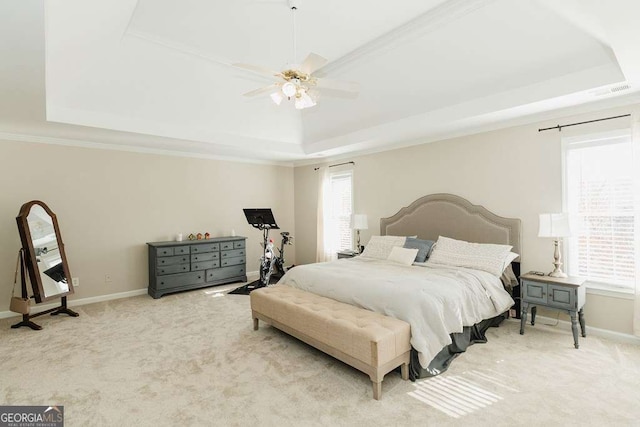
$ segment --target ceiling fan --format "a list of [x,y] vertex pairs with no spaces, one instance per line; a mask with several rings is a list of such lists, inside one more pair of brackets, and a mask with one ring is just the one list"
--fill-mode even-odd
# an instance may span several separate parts
[[[272,100],[279,106],[284,99],[294,100],[296,109],[302,109],[315,106],[320,93],[327,96],[352,99],[358,97],[359,86],[356,82],[341,81],[319,77],[317,71],[327,64],[328,60],[314,53],[310,53],[301,64],[290,64],[281,72],[274,71],[255,65],[240,63],[230,64],[234,67],[277,79],[273,84],[245,93],[244,96],[251,97],[270,94]],[[299,0],[289,0],[289,6],[292,12],[293,20],[293,59],[297,58],[296,28],[295,13],[298,8]]]

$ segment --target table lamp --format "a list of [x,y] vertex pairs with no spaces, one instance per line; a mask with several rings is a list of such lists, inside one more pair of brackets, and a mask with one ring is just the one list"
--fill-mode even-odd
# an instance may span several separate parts
[[356,253],[361,253],[360,234],[360,230],[364,230],[368,229],[368,220],[367,215],[363,214],[353,214],[351,220],[351,228],[356,230],[357,240],[357,246]]
[[555,267],[553,271],[547,275],[551,277],[561,278],[565,278],[568,276],[561,269],[562,264],[561,260],[560,245],[560,239],[564,237],[569,237],[571,233],[568,214],[564,213],[546,213],[539,215],[539,232],[538,237],[551,237],[555,239],[554,242],[555,247],[554,254],[554,260],[553,264]]

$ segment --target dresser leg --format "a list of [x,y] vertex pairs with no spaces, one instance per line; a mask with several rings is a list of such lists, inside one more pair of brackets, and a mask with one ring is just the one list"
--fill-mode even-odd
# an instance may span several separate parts
[[520,334],[523,335],[524,333],[524,327],[526,322],[528,306],[528,303],[524,302],[521,302],[521,321]]
[[570,311],[571,323],[572,327],[572,331],[574,339],[574,345],[577,350],[579,348],[578,335],[577,317],[575,311]]
[[578,313],[578,317],[581,329],[581,333],[582,337],[586,337],[586,326],[584,317],[583,308],[581,308]]

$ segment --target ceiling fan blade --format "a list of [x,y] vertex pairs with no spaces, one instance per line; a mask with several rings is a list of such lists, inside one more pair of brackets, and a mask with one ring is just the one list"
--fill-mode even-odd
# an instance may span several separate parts
[[310,53],[303,62],[300,66],[300,71],[307,74],[311,74],[315,71],[319,69],[328,63],[327,59],[321,56],[314,53]]
[[323,89],[330,89],[345,92],[353,93],[357,94],[359,91],[359,84],[355,82],[348,81],[344,81],[322,78],[318,78],[316,85],[317,87]]
[[280,84],[279,83],[275,83],[273,84],[268,86],[253,90],[249,92],[243,94],[243,96],[250,97],[252,97],[272,92],[276,89],[279,88]]
[[359,96],[359,92],[351,92],[333,89],[323,88],[318,90],[318,97],[321,98],[325,97],[330,98],[355,99]]
[[282,76],[281,73],[258,66],[250,64],[238,63],[233,63],[232,66],[243,70],[248,71],[262,75],[265,75],[278,78]]

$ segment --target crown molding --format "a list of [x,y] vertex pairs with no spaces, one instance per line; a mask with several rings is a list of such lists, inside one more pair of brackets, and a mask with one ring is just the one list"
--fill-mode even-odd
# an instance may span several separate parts
[[640,109],[640,91],[624,96],[615,97],[578,105],[564,107],[557,109],[530,114],[523,116],[486,123],[422,136],[415,138],[404,139],[368,148],[356,148],[331,155],[331,151],[338,151],[347,147],[341,147],[328,150],[324,153],[309,154],[309,158],[293,161],[294,167],[315,166],[370,155],[432,143],[515,127],[536,124],[536,126],[552,120],[560,120],[576,116],[589,115],[611,110],[624,108],[635,109]]
[[321,69],[322,73],[330,73],[346,67],[357,61],[374,54],[380,54],[386,51],[391,50],[409,40],[424,36],[444,26],[494,2],[496,0],[449,0],[429,10],[404,24],[364,44],[335,60],[330,62]]
[[128,145],[111,144],[91,141],[42,136],[17,133],[9,133],[0,131],[0,140],[35,143],[42,144],[67,146],[74,147],[128,152],[192,158],[242,163],[288,167],[294,167],[293,162],[288,162],[254,159],[230,156],[185,152],[173,150],[153,149]]

